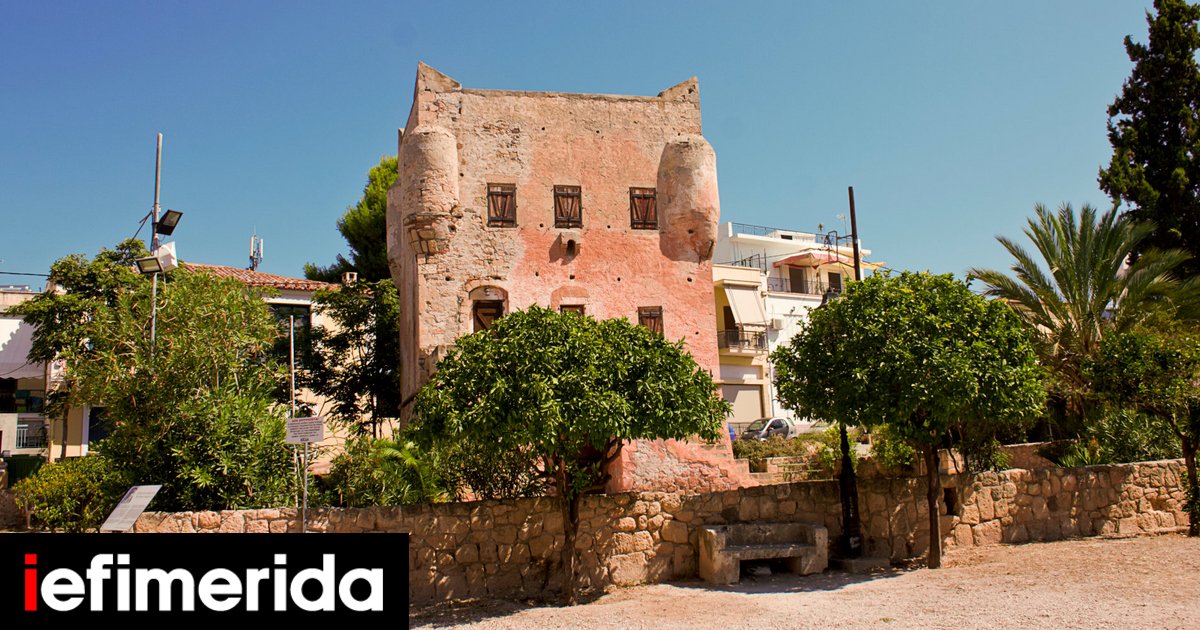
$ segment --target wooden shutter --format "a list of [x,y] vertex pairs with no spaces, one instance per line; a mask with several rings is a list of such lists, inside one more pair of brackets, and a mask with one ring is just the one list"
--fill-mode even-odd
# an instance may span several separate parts
[[515,185],[507,184],[489,184],[487,197],[488,205],[488,227],[515,227]]
[[638,319],[639,325],[643,326],[659,334],[663,334],[663,320],[662,307],[639,307],[638,312]]
[[482,330],[486,330],[491,327],[495,320],[503,316],[504,312],[504,301],[482,300],[480,301],[475,301],[473,305],[473,315],[474,333]]
[[582,227],[581,186],[554,186],[555,222],[555,228],[577,228]]
[[631,228],[636,229],[658,229],[656,203],[656,188],[642,188],[632,187],[630,193]]

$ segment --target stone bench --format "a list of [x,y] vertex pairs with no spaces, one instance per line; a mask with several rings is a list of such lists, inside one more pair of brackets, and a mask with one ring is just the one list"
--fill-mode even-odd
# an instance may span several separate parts
[[802,575],[822,572],[828,566],[828,532],[824,526],[799,523],[774,523],[760,522],[701,527],[699,531],[699,572],[703,579],[712,584],[733,584],[739,581],[741,560],[786,559],[789,570]]

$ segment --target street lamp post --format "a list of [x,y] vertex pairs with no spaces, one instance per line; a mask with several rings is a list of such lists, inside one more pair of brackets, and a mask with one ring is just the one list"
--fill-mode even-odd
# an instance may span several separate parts
[[[841,469],[839,475],[840,500],[842,509],[843,532],[839,546],[843,558],[851,559],[862,557],[862,544],[861,521],[858,498],[857,479],[850,452],[850,444],[847,427],[845,421],[838,421],[841,455]],[[853,187],[848,187],[851,228],[850,238],[853,250],[855,281],[862,281],[861,258],[858,237]],[[835,255],[839,255],[840,241],[846,238],[838,235],[835,230],[825,235],[825,244],[832,247]],[[833,297],[827,289],[822,301],[822,306]]]
[[163,136],[159,132],[157,139],[154,200],[150,216],[151,222],[151,256],[136,261],[140,273],[152,276],[151,358],[154,354],[156,343],[157,297],[158,275],[177,267],[177,260],[174,242],[159,246],[159,235],[171,236],[183,213],[175,210],[168,209],[165,215],[160,218],[160,195],[162,140]]

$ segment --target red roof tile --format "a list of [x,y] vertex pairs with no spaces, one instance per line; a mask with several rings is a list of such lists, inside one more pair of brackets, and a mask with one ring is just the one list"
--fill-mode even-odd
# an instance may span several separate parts
[[249,286],[258,287],[270,287],[283,290],[314,291],[325,289],[335,289],[339,285],[318,281],[284,276],[234,267],[188,262],[180,262],[181,266],[191,271],[208,273],[221,278],[233,278]]

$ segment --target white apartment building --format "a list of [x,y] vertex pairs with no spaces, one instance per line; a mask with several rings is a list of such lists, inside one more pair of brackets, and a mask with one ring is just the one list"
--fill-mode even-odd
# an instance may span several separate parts
[[[768,354],[790,340],[806,322],[809,311],[821,305],[826,293],[838,293],[854,276],[853,246],[849,236],[834,232],[814,233],[727,222],[720,226],[714,253],[714,278],[720,364],[719,383],[725,398],[733,403],[734,413],[730,423],[739,431],[755,419],[774,416],[790,418],[793,414],[779,405],[772,382],[774,372]],[[864,261],[872,252],[861,249],[863,275],[883,264]]]

